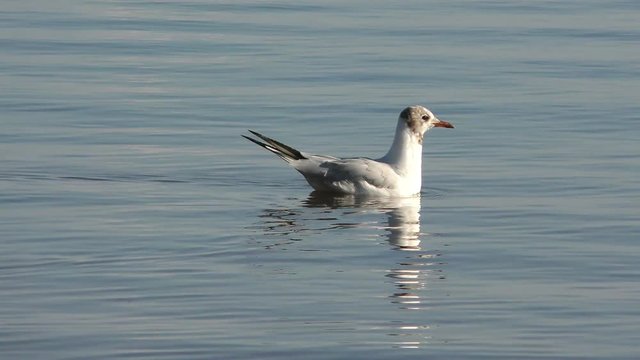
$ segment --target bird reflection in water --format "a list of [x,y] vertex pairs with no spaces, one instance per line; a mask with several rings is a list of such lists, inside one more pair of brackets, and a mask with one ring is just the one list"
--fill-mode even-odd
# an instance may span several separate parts
[[[420,196],[399,198],[371,198],[352,196],[334,196],[313,192],[301,202],[302,208],[274,208],[262,210],[262,226],[265,234],[277,235],[277,241],[263,246],[267,249],[285,248],[304,239],[306,234],[318,234],[326,230],[355,228],[374,229],[378,236],[383,237],[393,250],[398,251],[390,260],[394,263],[384,270],[385,277],[393,286],[393,290],[389,296],[390,302],[400,309],[408,311],[426,310],[428,306],[423,297],[428,281],[444,279],[441,268],[442,263],[436,259],[441,253],[431,250],[425,250],[420,238],[429,236],[421,231],[420,215],[421,201]],[[407,323],[399,319],[391,324],[391,329],[386,327],[389,335],[394,337],[393,345],[400,347],[420,347],[429,341],[425,333],[430,326],[425,324]],[[371,214],[379,214],[386,215],[386,219],[371,219]],[[414,315],[411,315],[410,319],[420,319]],[[304,208],[318,210],[310,212]]]
[[304,203],[308,207],[351,208],[374,210],[387,215],[387,226],[380,226],[384,229],[389,244],[396,250],[414,252],[405,256],[403,261],[398,262],[396,266],[388,270],[387,277],[393,280],[397,290],[391,296],[393,303],[399,304],[402,308],[416,310],[421,308],[422,301],[417,291],[425,288],[427,276],[442,271],[438,269],[425,269],[438,264],[434,259],[441,254],[437,252],[422,250],[421,245],[421,234],[420,213],[421,205],[419,196],[396,198],[360,198],[352,196],[335,197],[313,192]]

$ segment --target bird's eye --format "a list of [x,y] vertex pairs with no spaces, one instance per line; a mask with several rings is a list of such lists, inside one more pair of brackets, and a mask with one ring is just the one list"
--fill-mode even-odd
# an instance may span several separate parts
[[422,120],[426,121],[430,120],[430,116],[428,115],[423,115],[422,118]]

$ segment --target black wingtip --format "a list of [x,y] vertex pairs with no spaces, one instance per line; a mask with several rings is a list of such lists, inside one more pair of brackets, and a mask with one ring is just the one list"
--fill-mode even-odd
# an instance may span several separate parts
[[307,159],[302,153],[295,149],[291,147],[280,142],[263,135],[255,131],[247,129],[249,132],[254,135],[260,139],[265,141],[264,143],[258,140],[242,135],[243,137],[274,153],[282,158],[289,163],[292,160],[296,160]]
[[258,145],[267,149],[268,149],[268,145],[264,143],[252,138],[245,135],[241,135],[241,136],[250,141]]
[[302,153],[295,149],[278,141],[261,134],[257,132],[252,130],[247,130],[252,134],[263,140],[269,145],[276,149],[282,153],[286,156],[294,160],[307,159]]

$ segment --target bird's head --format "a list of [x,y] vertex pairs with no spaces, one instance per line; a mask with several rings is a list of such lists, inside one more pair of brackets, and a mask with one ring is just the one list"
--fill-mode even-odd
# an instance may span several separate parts
[[433,127],[454,128],[454,126],[450,123],[439,119],[428,109],[422,106],[414,105],[406,108],[400,113],[399,120],[404,123],[409,131],[414,135],[415,135],[419,143],[422,144],[424,133]]

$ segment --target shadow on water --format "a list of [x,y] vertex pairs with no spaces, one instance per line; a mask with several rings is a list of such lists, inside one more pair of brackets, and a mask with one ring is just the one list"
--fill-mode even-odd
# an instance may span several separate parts
[[[431,337],[426,334],[433,326],[422,323],[426,315],[412,314],[408,317],[412,323],[407,322],[405,311],[429,311],[428,291],[429,283],[445,279],[442,268],[444,263],[437,258],[442,255],[439,251],[426,248],[430,245],[424,242],[430,235],[422,231],[420,219],[421,201],[420,196],[400,198],[377,198],[350,196],[334,196],[313,191],[307,198],[300,201],[299,206],[264,209],[260,216],[264,235],[274,235],[278,240],[264,245],[265,249],[280,248],[304,241],[315,235],[325,238],[329,231],[351,230],[358,233],[357,238],[366,238],[370,236],[385,239],[391,251],[375,258],[368,266],[381,261],[376,270],[384,273],[383,282],[392,284],[392,289],[387,297],[390,303],[404,315],[394,319],[384,326],[387,335],[395,337],[391,345],[398,347],[421,347],[430,342]],[[366,244],[367,249],[359,248],[358,252],[377,251]]]

